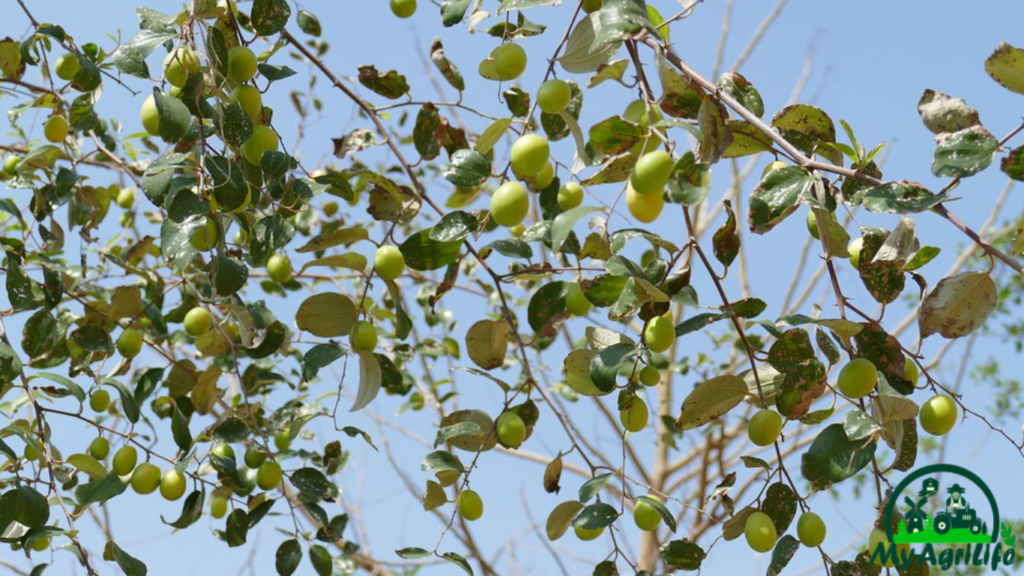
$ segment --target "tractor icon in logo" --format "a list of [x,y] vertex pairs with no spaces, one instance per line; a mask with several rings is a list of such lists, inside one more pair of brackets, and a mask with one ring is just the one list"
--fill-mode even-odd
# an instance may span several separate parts
[[937,513],[933,520],[934,531],[939,534],[946,534],[952,528],[964,528],[969,530],[971,534],[981,534],[983,527],[983,522],[976,515],[974,509],[970,507],[962,495],[965,490],[958,483],[947,489],[951,495],[946,501],[947,509],[943,512]]
[[939,494],[939,484],[937,478],[925,478],[915,500],[906,495],[903,500],[909,507],[904,513],[904,519],[899,522],[894,542],[979,542],[987,540],[988,526],[970,505],[965,497],[966,489],[956,482],[946,490],[949,495],[945,500],[945,507],[931,516],[923,509],[929,500]]

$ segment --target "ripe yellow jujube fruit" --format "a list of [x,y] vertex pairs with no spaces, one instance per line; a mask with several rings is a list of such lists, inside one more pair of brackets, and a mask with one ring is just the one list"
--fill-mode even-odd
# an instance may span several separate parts
[[655,221],[662,212],[665,202],[662,194],[640,194],[630,185],[628,184],[626,198],[627,206],[632,216],[643,223],[650,223]]

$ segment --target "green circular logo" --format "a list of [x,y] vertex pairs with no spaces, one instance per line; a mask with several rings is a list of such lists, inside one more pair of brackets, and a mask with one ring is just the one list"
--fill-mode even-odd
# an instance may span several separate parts
[[[981,478],[966,468],[949,464],[934,464],[917,469],[906,477],[897,485],[888,501],[885,514],[886,524],[886,534],[889,542],[894,542],[892,527],[892,517],[897,499],[912,482],[920,478],[934,474],[947,473],[961,476],[977,486],[986,497],[993,515],[991,538],[990,542],[997,543],[999,537],[1000,517],[997,503],[990,489]],[[981,531],[983,524],[981,519],[976,517],[975,511],[966,502],[962,495],[967,489],[955,483],[947,489],[951,496],[947,499],[947,509],[936,514],[934,518],[927,517],[928,528],[940,536],[945,535],[956,529],[966,529],[969,533],[977,534]],[[938,494],[938,482],[933,479],[927,479],[919,495],[926,498]],[[917,510],[912,503],[912,509]],[[948,539],[935,542],[949,541]]]

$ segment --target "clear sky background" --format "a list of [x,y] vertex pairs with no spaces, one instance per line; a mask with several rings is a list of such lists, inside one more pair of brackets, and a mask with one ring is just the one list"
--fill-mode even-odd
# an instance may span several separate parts
[[[768,116],[786,104],[806,65],[812,66],[800,101],[824,108],[835,120],[846,119],[867,146],[890,141],[884,172],[887,178],[915,180],[936,191],[945,183],[931,175],[932,135],[921,123],[915,106],[926,87],[966,99],[990,131],[999,138],[1020,123],[1024,100],[992,82],[981,65],[1001,40],[1022,47],[1024,5],[1014,0],[970,3],[846,2],[791,0],[741,71],[760,90]],[[463,27],[442,29],[436,6],[423,0],[415,17],[402,21],[392,16],[385,0],[310,0],[300,6],[318,15],[331,48],[324,61],[337,73],[354,78],[359,64],[373,64],[380,70],[397,69],[408,77],[416,101],[439,98],[424,74],[431,38],[441,36],[449,57],[461,68],[468,86],[465,102],[496,117],[508,114],[496,84],[478,77],[476,67],[498,40],[484,34],[469,35]],[[148,563],[151,575],[274,574],[273,554],[291,523],[285,517],[269,518],[250,534],[248,546],[230,549],[209,533],[224,526],[208,517],[178,534],[159,522],[159,517],[176,518],[181,505],[128,492],[110,503],[113,532],[122,548]],[[552,506],[574,496],[582,480],[565,474],[560,496],[546,495],[541,488],[542,466],[493,452],[484,457],[471,485],[485,498],[486,514],[473,528],[483,551],[512,543],[494,565],[503,574],[554,574],[556,567],[522,512],[525,505],[541,527]],[[392,551],[406,546],[433,547],[442,528],[400,484],[383,453],[369,450],[359,441],[340,438],[353,457],[340,479],[346,505],[358,508],[369,535],[368,550],[379,559],[399,561]],[[1024,463],[1015,449],[976,420],[968,419],[947,447],[945,461],[968,466],[984,477],[1000,502],[1005,516],[1024,517],[1018,482]],[[39,21],[61,24],[79,43],[97,42],[110,52],[116,45],[106,34],[128,38],[138,30],[134,2],[110,0],[94,3],[51,0],[28,3]],[[775,318],[792,275],[792,265],[806,237],[802,210],[771,233],[747,245],[753,293],[770,304],[766,317]],[[851,559],[872,519],[873,489],[855,501],[851,481],[834,495],[816,494],[810,505],[830,522],[825,548],[836,558]],[[726,2],[708,1],[696,7],[692,17],[672,26],[675,51],[697,70],[709,76],[715,59]],[[354,117],[353,105],[321,79],[316,92],[324,103],[323,113],[308,126],[299,152],[310,167],[331,154],[331,139],[369,123]],[[568,2],[559,7],[529,10],[529,19],[548,25],[546,34],[522,41],[532,60],[519,85],[533,94],[572,12]],[[962,183],[950,208],[975,229],[981,225],[1006,182],[995,167]],[[967,239],[933,213],[917,216],[923,243],[942,247],[942,255],[922,271],[934,287]],[[305,90],[306,67],[289,57],[286,47],[271,62],[291,66],[301,74],[279,83],[264,99],[275,111],[275,125],[291,146],[296,119],[288,102],[288,90]],[[742,539],[718,543],[704,565],[704,574],[764,572],[768,558],[751,552]],[[774,4],[748,0],[736,3],[721,67],[726,71]],[[609,81],[586,93],[580,125],[585,128],[622,110],[637,94]],[[143,100],[107,80],[99,115],[124,120],[126,134],[140,129],[137,111]],[[582,544],[570,536],[555,544],[572,574],[586,574],[611,546],[608,537]],[[367,411],[432,440],[435,430],[430,414],[396,413],[402,400],[381,395]],[[1020,360],[1000,325],[972,352],[969,370],[994,359],[1010,370]],[[420,460],[431,448],[387,430],[395,456],[421,490],[429,476],[419,471]],[[542,407],[542,423],[526,449],[550,457],[569,447],[550,410]],[[463,405],[497,412],[501,400],[494,387],[461,374]],[[615,454],[618,440],[594,418],[590,403],[579,403],[579,429]],[[485,308],[454,293],[442,301],[461,322],[453,336],[459,339]],[[21,38],[30,29],[26,18],[11,1],[0,35]],[[76,425],[62,425],[57,432],[71,446],[85,447],[93,433]],[[681,220],[678,212],[657,222],[654,230],[681,245]],[[382,447],[378,426],[368,414],[345,415],[339,423],[366,429]],[[993,410],[988,387],[965,388],[966,402],[986,412]],[[937,373],[952,383],[965,345],[956,344]],[[790,564],[788,574],[815,569],[818,553],[801,549]],[[62,550],[53,557],[52,574],[83,574]],[[719,198],[731,182],[725,162],[716,167],[711,199]],[[80,525],[84,542],[97,552],[104,538],[85,517]],[[285,318],[302,299],[269,296],[267,303]],[[1000,222],[1018,217],[1024,204],[1014,189],[1003,210]],[[859,213],[859,223],[893,228],[897,216]],[[715,301],[705,274],[694,271],[695,285],[708,305]],[[319,446],[335,436],[328,421],[313,422]],[[325,370],[313,396],[333,391],[337,380]],[[642,453],[651,454],[654,436],[650,430],[633,438]],[[167,13],[180,9],[180,2],[153,0],[145,5]],[[680,400],[696,381],[678,376],[672,380]],[[676,1],[650,0],[667,17],[680,9]],[[24,317],[4,319],[17,344]],[[571,161],[571,138],[552,147],[556,154]],[[886,314],[888,328],[906,313],[905,302]],[[686,346],[707,351],[706,337],[690,335]],[[454,567],[444,564],[421,571],[427,575],[456,573]],[[438,181],[428,192],[445,199],[450,186]],[[560,366],[558,347],[542,356],[552,367]],[[626,541],[636,547],[640,538],[627,520]],[[125,81],[139,92],[148,92],[149,85],[131,77]],[[477,132],[485,127],[469,113],[459,114]],[[856,283],[852,268],[840,262],[842,279]],[[1009,420],[1005,428],[1017,440],[1021,421]],[[441,549],[465,553],[450,535]],[[4,552],[1,557],[27,567],[20,554]],[[732,300],[741,294],[732,277],[726,287]],[[825,315],[836,315],[832,298],[825,298]],[[864,290],[853,295],[873,311]],[[582,334],[583,320],[572,321],[573,334]],[[103,575],[117,572],[114,565],[101,563]],[[297,574],[314,573],[305,559]],[[619,189],[597,191],[605,201]],[[903,342],[913,343],[917,329],[910,329]],[[383,101],[352,83],[372,102]],[[485,0],[484,7],[493,11],[499,3]],[[22,205],[25,192],[10,192]],[[745,182],[745,199],[756,182]],[[588,77],[559,74],[584,83]],[[756,175],[770,157],[759,158]],[[741,483],[750,471],[738,468]],[[627,226],[617,217],[612,227]],[[457,97],[445,86],[446,98]],[[14,99],[0,100],[8,108]]]

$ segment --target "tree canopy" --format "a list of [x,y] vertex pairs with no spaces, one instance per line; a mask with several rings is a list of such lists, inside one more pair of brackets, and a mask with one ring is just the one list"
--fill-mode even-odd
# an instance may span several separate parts
[[[1019,346],[1024,218],[1003,212],[1014,181],[1024,180],[1023,126],[983,126],[979,112],[958,95],[924,88],[916,109],[934,140],[933,160],[916,173],[889,173],[889,143],[863,141],[841,115],[801,98],[771,110],[743,65],[765,32],[757,31],[731,70],[700,71],[675,45],[701,1],[574,0],[390,0],[391,18],[429,17],[437,35],[423,46],[423,73],[375,65],[374,46],[348,47],[329,32],[343,13],[318,14],[286,0],[164,2],[136,9],[139,30],[72,38],[65,23],[38,21],[29,2],[17,1],[30,30],[0,40],[0,90],[7,112],[0,210],[6,302],[0,305],[0,537],[14,551],[0,567],[35,576],[78,563],[86,574],[160,574],[117,525],[120,518],[207,534],[209,549],[273,546],[275,573],[357,574],[507,574],[517,539],[529,537],[563,574],[661,574],[701,570],[737,538],[767,558],[768,574],[796,573],[790,561],[801,547],[813,550],[819,570],[832,575],[879,575],[867,545],[884,537],[891,489],[905,472],[948,456],[947,441],[968,420],[1024,458],[1024,441],[1008,424],[1021,416],[1020,384],[992,364],[970,363],[973,346],[1000,338]],[[412,499],[416,515],[389,520],[408,543],[394,551],[375,546],[357,494],[362,471],[378,497]],[[854,546],[825,540],[832,517],[823,505],[842,490],[877,513]],[[994,39],[990,57],[977,64],[993,81],[984,89],[1024,95],[1024,50]],[[974,175],[1000,173],[1006,185],[982,228],[969,225],[956,204]],[[328,107],[354,109],[331,143],[304,138]],[[807,229],[802,248],[761,250],[787,219]],[[456,30],[487,41],[484,53],[446,52],[442,37]],[[957,234],[962,245],[949,270],[938,269],[938,238]],[[969,365],[987,385],[983,400],[965,393],[964,374]],[[562,562],[569,543],[592,542],[574,567]],[[116,91],[131,93],[139,111],[105,106]],[[161,515],[147,503],[157,492],[179,512]],[[327,62],[340,49],[360,62],[342,70]],[[603,102],[611,91],[629,96],[620,111]],[[512,472],[528,479],[529,495],[509,487]],[[553,54],[532,48],[537,36],[555,39]],[[763,283],[784,286],[784,298],[766,298]],[[781,0],[762,25],[767,30],[786,2]],[[942,186],[921,183],[928,170]]]

